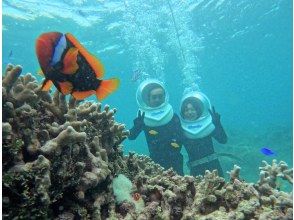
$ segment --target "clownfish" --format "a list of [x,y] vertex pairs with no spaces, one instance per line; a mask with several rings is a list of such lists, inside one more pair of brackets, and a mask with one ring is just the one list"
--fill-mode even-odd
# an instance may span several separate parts
[[80,100],[84,99],[89,96],[95,94],[100,101],[118,88],[119,84],[119,80],[116,78],[106,80],[102,80],[104,73],[104,68],[102,64],[98,59],[88,52],[72,34],[68,33],[64,34],[59,32],[47,32],[49,33],[44,33],[39,36],[36,41],[36,52],[39,63],[45,79],[42,85],[42,91],[49,91],[49,90],[53,83],[57,89],[64,95],[71,94],[75,99]]

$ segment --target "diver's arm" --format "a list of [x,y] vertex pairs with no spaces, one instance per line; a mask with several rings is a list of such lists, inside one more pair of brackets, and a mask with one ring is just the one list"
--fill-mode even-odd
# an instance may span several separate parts
[[141,133],[142,129],[143,128],[136,126],[134,123],[134,126],[128,131],[130,131],[130,135],[128,137],[129,140],[135,140],[140,133]]
[[140,109],[138,112],[138,117],[134,119],[133,124],[134,122],[134,126],[130,129],[130,135],[128,137],[129,140],[133,140],[137,138],[137,137],[143,129],[144,125],[144,118],[145,114],[143,111],[142,115]]
[[227,143],[227,136],[225,131],[220,121],[219,122],[214,124],[215,125],[215,129],[212,134],[212,135],[219,143],[223,144]]
[[213,106],[211,111],[210,109],[209,111],[212,117],[212,121],[215,126],[215,130],[213,131],[212,135],[219,143],[224,144],[227,142],[227,136],[223,127],[220,121],[220,114],[216,112],[214,107]]

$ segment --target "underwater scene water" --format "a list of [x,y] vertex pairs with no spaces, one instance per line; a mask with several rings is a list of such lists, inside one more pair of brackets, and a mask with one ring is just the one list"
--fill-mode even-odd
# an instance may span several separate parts
[[[102,101],[102,105],[108,104],[112,108],[116,108],[115,120],[126,125],[126,129],[133,127],[133,120],[137,117],[138,107],[136,100],[136,92],[140,83],[147,78],[155,78],[161,81],[169,95],[169,101],[175,113],[179,115],[182,96],[188,91],[196,90],[205,93],[221,117],[221,121],[228,137],[227,144],[220,144],[214,140],[214,150],[219,153],[228,153],[236,157],[219,157],[226,181],[230,181],[230,175],[225,172],[232,170],[235,164],[241,167],[240,177],[247,182],[257,182],[260,177],[259,168],[264,160],[271,164],[273,159],[286,162],[289,168],[293,168],[293,132],[292,59],[292,31],[292,19],[293,3],[288,0],[231,1],[221,0],[152,0],[148,1],[138,0],[109,1],[99,0],[76,0],[72,1],[62,0],[41,1],[31,0],[2,0],[3,19],[2,30],[2,73],[9,63],[22,65],[22,74],[31,73],[41,84],[44,77],[39,74],[40,67],[35,50],[36,40],[42,33],[56,31],[63,33],[70,33],[76,37],[82,45],[103,63],[105,70],[105,79],[116,77],[120,79],[119,89]],[[143,131],[137,139],[131,141],[127,139],[122,142],[124,155],[134,152],[139,154],[150,155]],[[280,189],[288,192],[292,191],[292,185],[285,180],[280,180]],[[184,174],[189,175],[189,169],[186,164],[188,160],[187,152],[182,148],[184,159]],[[87,98],[86,101],[98,102],[94,95]],[[273,155],[262,152],[262,148],[270,149]]]

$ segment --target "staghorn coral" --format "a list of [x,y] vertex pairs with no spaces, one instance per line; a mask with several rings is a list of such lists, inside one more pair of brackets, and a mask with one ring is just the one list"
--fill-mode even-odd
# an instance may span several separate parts
[[[196,177],[188,176],[179,176],[171,169],[165,170],[146,156],[141,156],[132,152],[124,157],[121,144],[129,133],[123,124],[113,120],[117,109],[111,109],[107,104],[103,107],[100,103],[86,102],[82,103],[71,98],[67,101],[66,97],[56,91],[52,98],[50,92],[41,92],[36,80],[30,74],[20,76],[21,66],[8,66],[3,79],[3,121],[2,125],[3,137],[3,219],[163,219],[231,219],[291,219],[293,212],[293,204],[292,193],[283,192],[276,189],[276,178],[282,178],[292,183],[293,179],[292,170],[283,162],[273,161],[272,166],[266,163],[261,168],[260,180],[255,184],[246,182],[240,178],[241,168],[236,166],[229,172],[230,178],[229,182],[218,176],[217,171],[206,171],[205,175]],[[140,208],[135,204],[127,201],[117,204],[112,187],[112,180],[119,174],[125,174],[132,183],[131,196],[140,203]]]

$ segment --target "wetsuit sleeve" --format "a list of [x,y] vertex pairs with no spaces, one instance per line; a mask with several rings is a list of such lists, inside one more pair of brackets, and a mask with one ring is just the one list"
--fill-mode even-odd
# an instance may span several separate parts
[[225,131],[220,121],[215,124],[215,129],[212,134],[212,135],[219,143],[224,144],[227,142],[227,136]]
[[128,137],[129,140],[135,140],[139,134],[140,134],[143,129],[143,126],[140,125],[136,123],[134,123],[134,125],[130,130],[130,135]]

